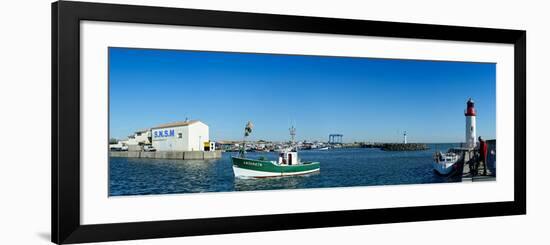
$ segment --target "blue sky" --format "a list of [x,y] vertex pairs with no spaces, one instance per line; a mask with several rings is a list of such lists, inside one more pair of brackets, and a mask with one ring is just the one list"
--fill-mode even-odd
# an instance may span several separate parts
[[123,139],[135,130],[169,122],[181,121],[187,118],[200,120],[210,126],[210,139],[215,140],[241,140],[244,126],[249,119],[256,126],[250,138],[280,141],[289,139],[288,128],[293,124],[297,129],[297,139],[320,140],[327,142],[329,133],[341,133],[345,142],[361,141],[398,142],[402,140],[402,131],[407,130],[409,142],[463,142],[465,127],[464,111],[467,99],[471,97],[475,100],[477,112],[477,134],[485,138],[495,138],[496,124],[496,64],[483,63],[401,60],[313,56],[281,55],[114,48],[109,48],[110,136]]

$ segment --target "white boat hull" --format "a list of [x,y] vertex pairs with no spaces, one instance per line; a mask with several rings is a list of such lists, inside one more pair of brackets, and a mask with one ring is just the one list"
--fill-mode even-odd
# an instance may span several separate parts
[[457,166],[458,161],[450,163],[442,163],[444,162],[439,163],[435,162],[433,163],[433,167],[435,171],[442,175],[448,175],[455,171],[458,165]]
[[233,166],[233,168],[234,176],[238,178],[257,178],[278,177],[287,176],[298,175],[302,175],[316,172],[320,171],[320,168],[315,169],[306,171],[282,173],[277,172],[257,171],[248,169],[240,168],[236,166]]

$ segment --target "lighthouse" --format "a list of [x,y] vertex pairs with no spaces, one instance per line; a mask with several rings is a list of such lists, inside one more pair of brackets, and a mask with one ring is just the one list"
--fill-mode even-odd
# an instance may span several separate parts
[[467,107],[465,112],[466,122],[465,135],[465,139],[466,147],[470,148],[474,148],[475,147],[477,142],[476,133],[476,112],[474,106],[474,102],[470,97],[467,103]]

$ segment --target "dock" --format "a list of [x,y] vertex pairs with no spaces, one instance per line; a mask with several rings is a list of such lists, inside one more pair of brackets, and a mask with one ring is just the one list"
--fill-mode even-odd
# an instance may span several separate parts
[[112,157],[134,158],[157,159],[165,159],[188,160],[200,160],[217,159],[221,158],[222,153],[219,149],[215,151],[159,151],[155,152],[135,151],[110,151],[109,156]]
[[484,167],[481,163],[479,166],[476,173],[472,171],[474,171],[474,164],[476,164],[475,153],[475,149],[470,149],[462,148],[463,155],[462,162],[462,182],[469,182],[492,181],[496,181],[496,155],[490,152],[496,152],[496,140],[487,140],[488,148],[487,165],[488,167],[486,176],[483,174],[484,170]]
[[488,181],[492,181],[496,180],[496,177],[493,172],[490,171],[490,167],[486,174],[488,175],[483,175],[484,167],[482,164],[479,165],[478,170],[476,174],[473,174],[473,163],[474,165],[476,160],[472,159],[468,161],[464,164],[463,165],[462,178],[462,182],[471,182]]

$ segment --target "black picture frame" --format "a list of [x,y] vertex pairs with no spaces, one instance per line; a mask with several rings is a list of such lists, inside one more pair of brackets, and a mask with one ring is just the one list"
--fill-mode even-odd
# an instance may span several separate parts
[[[51,220],[52,243],[75,243],[155,238],[248,232],[358,225],[449,219],[526,214],[526,30],[513,30],[389,22],[265,14],[126,5],[61,1],[52,4],[52,146],[51,173],[52,177]],[[233,217],[85,225],[80,224],[80,29],[80,24],[82,20],[172,25],[315,33],[443,40],[514,44],[514,124],[515,153],[514,162],[514,201],[464,204],[338,211]]]

